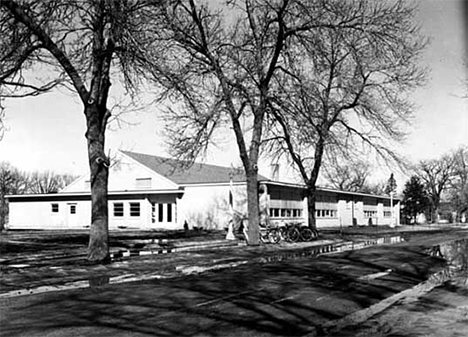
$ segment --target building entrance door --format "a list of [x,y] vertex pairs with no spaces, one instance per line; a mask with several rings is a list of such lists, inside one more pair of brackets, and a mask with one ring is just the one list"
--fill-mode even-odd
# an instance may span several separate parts
[[77,208],[77,204],[75,203],[68,203],[67,206],[67,225],[70,227],[76,227],[78,224]]

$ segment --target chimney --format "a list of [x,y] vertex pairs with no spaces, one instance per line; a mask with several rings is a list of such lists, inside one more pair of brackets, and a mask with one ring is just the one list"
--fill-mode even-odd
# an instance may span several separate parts
[[274,181],[279,181],[279,171],[280,167],[278,163],[274,164],[271,164],[271,179]]

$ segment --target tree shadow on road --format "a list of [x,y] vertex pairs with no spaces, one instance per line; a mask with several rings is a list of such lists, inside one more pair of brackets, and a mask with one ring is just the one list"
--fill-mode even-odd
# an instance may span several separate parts
[[[325,322],[338,319],[358,310],[365,308],[417,283],[430,272],[430,268],[422,266],[438,262],[438,258],[430,257],[423,263],[418,259],[427,258],[414,251],[408,250],[402,253],[398,260],[402,267],[390,266],[378,257],[383,252],[367,252],[367,256],[354,253],[284,261],[280,263],[252,264],[233,269],[177,278],[116,285],[101,286],[93,288],[33,296],[26,301],[11,302],[2,311],[2,333],[6,336],[45,336],[49,335],[86,336],[96,335],[103,336],[301,336],[319,329]],[[396,272],[381,279],[362,281],[359,276],[380,272],[389,268],[395,268]],[[383,253],[396,253],[389,250]]]

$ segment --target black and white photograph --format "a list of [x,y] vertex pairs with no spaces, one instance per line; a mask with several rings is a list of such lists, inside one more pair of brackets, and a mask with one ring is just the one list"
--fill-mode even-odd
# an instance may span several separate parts
[[144,337],[149,336],[268,337],[279,336],[332,337],[468,337],[468,0],[0,0],[0,337]]

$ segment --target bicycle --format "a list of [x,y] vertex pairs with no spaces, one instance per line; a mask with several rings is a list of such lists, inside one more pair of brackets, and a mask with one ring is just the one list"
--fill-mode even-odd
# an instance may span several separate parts
[[307,226],[299,225],[298,225],[300,233],[301,239],[303,241],[308,242],[314,240],[316,240],[318,237],[318,232],[316,229],[312,229]]
[[286,223],[280,227],[279,228],[279,232],[281,239],[291,242],[297,242],[299,241],[301,237],[300,232],[296,225],[293,223]]
[[305,226],[301,223],[287,223],[280,227],[280,235],[282,238],[284,240],[295,243],[296,242],[303,241],[308,242],[318,238],[318,233],[316,229],[310,229],[309,227]]
[[271,225],[261,226],[260,229],[260,238],[263,244],[264,243],[271,243],[275,244],[280,242],[282,240],[281,239],[278,228],[274,227],[273,228]]

